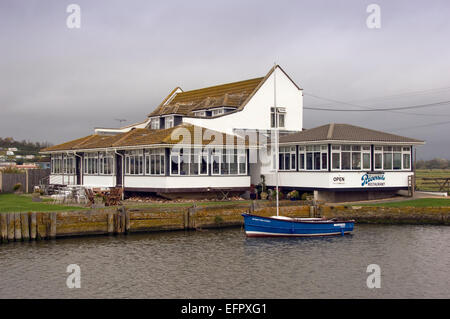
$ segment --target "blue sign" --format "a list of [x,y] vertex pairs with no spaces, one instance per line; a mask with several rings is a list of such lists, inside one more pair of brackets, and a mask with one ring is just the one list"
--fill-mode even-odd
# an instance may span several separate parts
[[363,175],[361,179],[362,182],[361,186],[384,186],[385,184],[385,178],[384,174],[369,175],[367,173]]

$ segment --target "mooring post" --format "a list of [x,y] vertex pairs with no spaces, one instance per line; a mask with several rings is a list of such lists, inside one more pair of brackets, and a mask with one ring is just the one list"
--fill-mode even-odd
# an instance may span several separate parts
[[7,215],[5,214],[0,213],[0,241],[5,242],[9,241],[8,240],[7,223]]
[[130,227],[131,229],[130,222],[130,212],[125,209],[127,208],[123,207],[125,218],[125,232],[128,233],[130,232]]
[[15,235],[14,229],[15,225],[14,220],[14,213],[7,213],[7,224],[8,230],[7,228],[8,234],[8,241],[14,241],[14,233]]
[[21,228],[22,236],[23,240],[27,240],[28,241],[30,237],[29,234],[29,220],[28,213],[21,213],[20,216],[21,221],[21,225],[22,229]]
[[15,236],[15,240],[18,241],[22,240],[21,223],[20,213],[15,213],[14,216],[14,225],[15,231],[14,229]]
[[51,240],[52,239],[56,238],[56,213],[50,213],[50,232],[49,236]]
[[33,211],[30,215],[30,238],[33,240],[35,240],[37,235],[37,222],[36,213],[34,212]]
[[110,235],[114,233],[114,214],[111,212],[109,212],[107,216],[108,233]]

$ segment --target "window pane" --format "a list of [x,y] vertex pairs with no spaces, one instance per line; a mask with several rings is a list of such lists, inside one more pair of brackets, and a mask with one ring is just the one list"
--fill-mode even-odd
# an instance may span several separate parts
[[165,175],[165,157],[164,155],[160,155],[160,173],[161,175]]
[[409,169],[411,168],[410,161],[410,154],[403,154],[403,169]]
[[312,170],[313,168],[313,153],[308,152],[307,154],[306,152],[306,164],[307,170]]
[[384,168],[385,170],[389,170],[392,169],[392,153],[384,153]]
[[340,153],[332,153],[332,168],[335,169],[340,169]]
[[285,125],[285,115],[283,114],[279,114],[279,124],[278,122],[279,127],[284,127]]
[[382,169],[382,154],[380,153],[375,153],[375,169]]
[[290,170],[290,156],[289,154],[285,154],[284,158],[285,162],[285,170]]
[[213,157],[212,155],[212,169],[213,167],[212,174],[218,175],[219,173],[220,175],[220,157],[218,155],[214,155]]
[[355,170],[360,170],[361,168],[361,153],[352,153],[352,169]]
[[295,167],[296,161],[296,156],[295,154],[291,154],[291,170],[295,170],[297,168]]
[[328,168],[327,163],[327,158],[328,154],[326,153],[322,153],[322,169],[326,169]]
[[320,159],[321,153],[319,152],[315,152],[314,155],[314,169],[316,170],[320,170],[321,165],[320,164]]
[[301,153],[303,154],[299,154],[299,158],[300,156],[299,161],[300,159],[299,165],[299,169],[304,169],[305,167],[305,154]]
[[176,176],[179,172],[178,161],[179,157],[178,155],[174,155],[172,156],[171,157],[171,174],[176,174]]
[[280,153],[282,154],[279,154],[279,160],[278,165],[279,163],[279,168],[280,170],[284,170],[285,168],[284,153]]
[[393,156],[393,168],[397,170],[401,169],[402,165],[402,154],[400,153],[394,153]]
[[350,152],[342,152],[341,155],[341,169],[344,170],[349,170],[351,168],[350,163]]
[[363,169],[365,169],[370,170],[370,153],[363,153]]

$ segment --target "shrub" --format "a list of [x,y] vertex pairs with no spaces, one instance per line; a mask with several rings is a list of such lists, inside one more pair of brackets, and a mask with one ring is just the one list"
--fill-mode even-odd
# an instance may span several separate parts
[[13,188],[14,192],[16,192],[20,191],[21,187],[22,189],[22,184],[20,183],[18,183],[14,185]]
[[300,196],[297,190],[294,190],[292,191],[287,194],[287,198],[290,199],[299,199],[300,197]]

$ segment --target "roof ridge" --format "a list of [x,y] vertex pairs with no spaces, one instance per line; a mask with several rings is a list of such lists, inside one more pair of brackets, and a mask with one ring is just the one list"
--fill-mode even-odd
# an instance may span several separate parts
[[333,135],[334,131],[335,123],[333,123],[329,124],[329,126],[327,135],[327,139],[331,139]]

